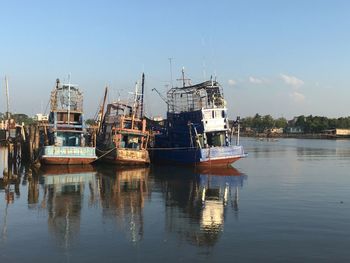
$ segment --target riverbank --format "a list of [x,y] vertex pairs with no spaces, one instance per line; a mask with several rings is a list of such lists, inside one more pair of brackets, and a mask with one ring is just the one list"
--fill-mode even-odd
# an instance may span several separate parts
[[286,138],[305,139],[350,139],[350,136],[339,136],[327,134],[320,133],[316,134],[289,134],[285,133],[281,134],[273,133],[267,134],[269,133],[242,133],[241,131],[240,136],[244,137],[263,138]]

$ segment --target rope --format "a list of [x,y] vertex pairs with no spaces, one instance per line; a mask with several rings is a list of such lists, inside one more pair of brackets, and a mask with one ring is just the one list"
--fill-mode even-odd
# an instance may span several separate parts
[[[108,154],[117,148],[118,147],[115,147],[110,150],[106,152],[102,155],[98,157],[98,158],[93,161],[94,162],[95,162]],[[96,148],[98,151],[102,152],[104,151],[99,150]]]
[[[197,149],[194,147],[174,147],[172,148],[149,148],[146,150],[168,150],[185,149]],[[94,162],[95,162],[108,154],[117,148],[118,147],[114,147],[113,149],[107,151],[102,155],[98,157],[98,158],[93,161]],[[98,151],[103,152],[105,151],[99,150],[97,147],[96,149]]]

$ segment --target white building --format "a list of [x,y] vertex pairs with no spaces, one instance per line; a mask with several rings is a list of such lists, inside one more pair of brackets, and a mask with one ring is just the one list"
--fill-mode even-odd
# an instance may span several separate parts
[[37,114],[35,114],[34,118],[33,116],[34,120],[39,121],[48,121],[48,115],[43,114],[39,113]]

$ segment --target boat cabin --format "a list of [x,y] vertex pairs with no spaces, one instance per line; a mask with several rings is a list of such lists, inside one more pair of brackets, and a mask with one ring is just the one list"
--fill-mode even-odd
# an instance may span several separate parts
[[190,146],[203,148],[229,146],[229,140],[228,136],[229,126],[227,115],[226,101],[224,100],[222,88],[216,81],[207,81],[199,84],[186,87],[170,89],[167,95],[168,106],[167,119],[168,121],[167,126],[168,134],[170,141],[172,147],[186,147]]
[[83,96],[76,85],[68,84],[61,84],[57,78],[56,87],[51,94],[51,108],[48,120],[50,133],[49,136],[49,144],[57,146],[84,146],[85,142],[83,134],[84,130],[83,115]]

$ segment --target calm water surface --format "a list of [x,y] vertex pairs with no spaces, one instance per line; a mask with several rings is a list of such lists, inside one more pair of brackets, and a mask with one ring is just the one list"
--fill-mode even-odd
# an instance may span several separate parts
[[191,262],[350,262],[350,140],[306,140],[284,139],[277,141],[258,141],[254,139],[243,139],[242,143],[249,154],[248,158],[235,162],[234,169],[198,170],[168,166],[153,166],[149,168],[117,169],[110,166],[96,167],[53,167],[30,173],[26,166],[12,167],[12,173],[19,176],[9,181],[3,180],[2,171],[8,166],[4,150],[0,147],[0,262]]

